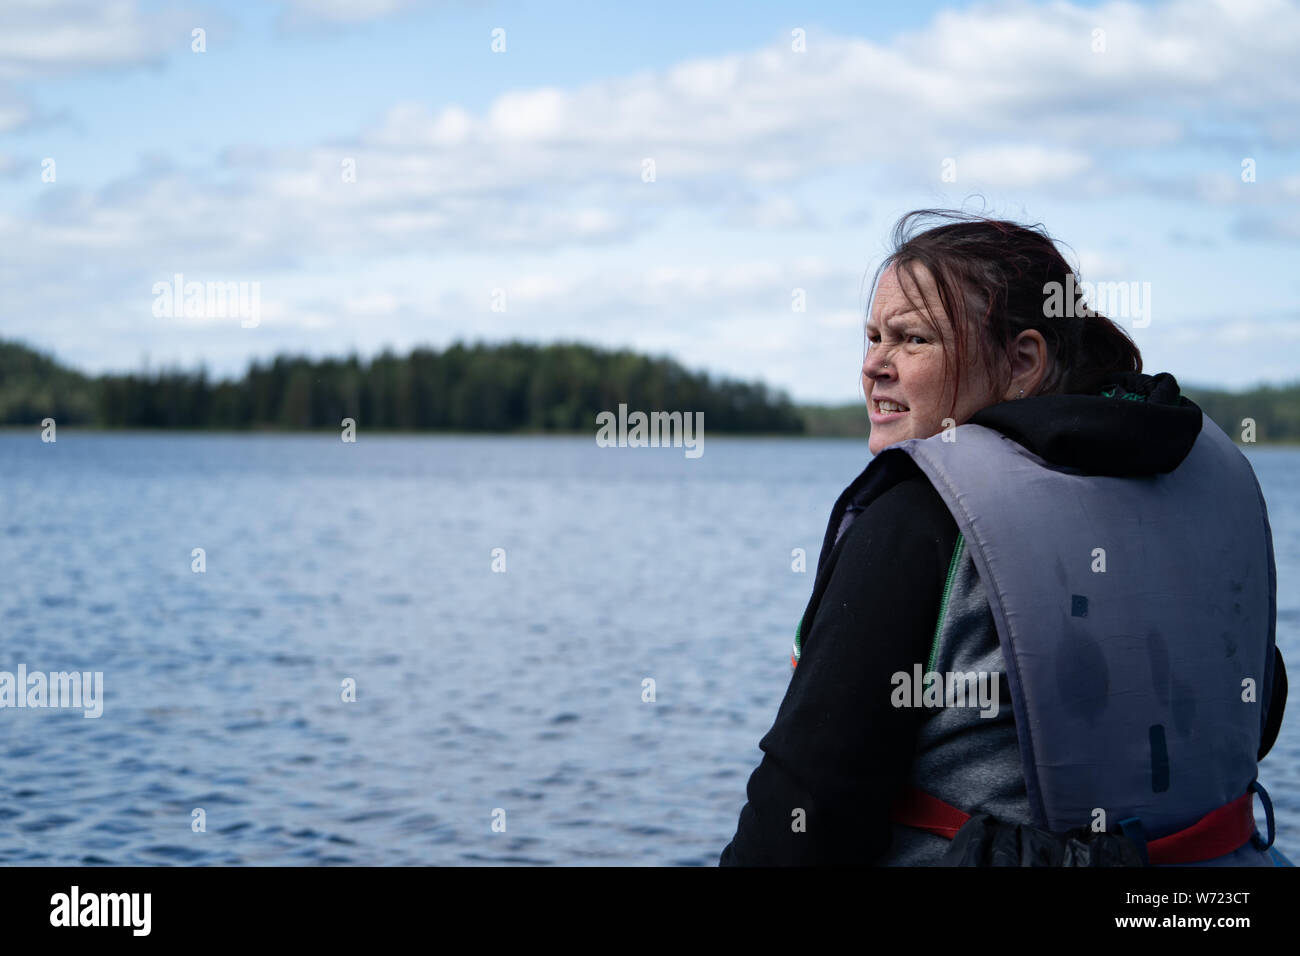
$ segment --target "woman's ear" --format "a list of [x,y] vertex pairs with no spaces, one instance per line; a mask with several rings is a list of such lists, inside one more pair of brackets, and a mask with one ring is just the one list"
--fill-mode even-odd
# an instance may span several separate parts
[[1004,400],[1010,400],[1019,396],[1022,389],[1024,396],[1033,395],[1047,375],[1049,356],[1046,341],[1038,330],[1029,329],[1021,332],[1008,348],[1007,352],[1011,375],[1011,380]]

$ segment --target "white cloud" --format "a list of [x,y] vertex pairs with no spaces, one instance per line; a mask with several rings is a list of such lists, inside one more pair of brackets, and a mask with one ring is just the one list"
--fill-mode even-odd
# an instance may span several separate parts
[[[1107,252],[1090,249],[1079,249],[1077,253],[1077,270],[1083,280],[1088,281],[1117,280],[1131,281],[1137,278],[1127,275],[1129,269],[1127,260]],[[1068,249],[1064,253],[1068,263],[1073,260]]]
[[543,142],[560,138],[578,126],[577,118],[570,114],[570,100],[562,91],[554,88],[544,88],[535,90],[505,93],[494,102],[488,114],[487,125],[494,137],[504,145],[521,141]]
[[136,0],[5,0],[0,5],[0,134],[31,126],[39,115],[27,98],[15,91],[14,84],[31,83],[88,71],[161,64],[168,54],[190,50],[191,28],[204,24],[224,30],[225,18],[211,15],[201,17],[184,6],[146,13]]
[[179,9],[145,12],[135,0],[8,0],[0,6],[0,79],[44,77],[106,67],[136,65],[159,61],[170,52],[189,50],[191,28],[209,21]]
[[284,0],[291,22],[305,24],[318,21],[333,24],[356,24],[388,17],[421,5],[420,0]]
[[[999,3],[940,13],[930,24],[885,43],[810,33],[807,53],[793,53],[784,39],[760,50],[708,57],[565,89],[551,85],[507,91],[480,111],[453,104],[395,102],[373,126],[295,149],[232,145],[209,177],[149,165],[135,178],[95,192],[60,183],[29,212],[0,219],[0,240],[8,251],[0,279],[15,307],[66,300],[81,317],[126,309],[153,276],[206,271],[237,281],[277,270],[300,281],[278,285],[274,316],[323,328],[365,315],[379,328],[462,328],[449,302],[463,301],[493,330],[527,329],[535,338],[590,328],[616,339],[678,344],[685,355],[766,356],[778,368],[801,332],[788,313],[792,287],[810,288],[810,322],[857,338],[860,271],[756,257],[726,266],[715,260],[601,278],[571,253],[604,250],[686,216],[745,232],[821,227],[821,219],[801,197],[799,186],[845,169],[872,171],[860,192],[845,197],[845,210],[861,209],[873,182],[900,196],[943,188],[941,159],[957,159],[957,191],[986,186],[1025,194],[1150,195],[1243,205],[1245,234],[1290,239],[1295,230],[1267,217],[1300,192],[1294,175],[1242,185],[1234,173],[1153,179],[1121,170],[1118,155],[1174,156],[1203,136],[1194,117],[1215,116],[1243,138],[1300,147],[1300,124],[1282,119],[1300,109],[1300,74],[1293,66],[1300,40],[1300,6],[1270,2],[1205,4],[1179,0],[1160,6]],[[42,17],[33,3],[10,4],[0,12],[0,77],[36,77],[92,67],[148,62],[189,39],[132,3],[63,1]],[[457,276],[433,276],[425,293],[368,285],[367,276],[396,257],[480,256],[505,262],[532,251],[553,257],[547,274],[500,267],[518,313],[492,316],[483,291]],[[373,20],[407,8],[398,0],[346,5],[332,0],[290,0],[291,12],[329,22]],[[26,121],[25,106],[0,99],[0,129]],[[1101,277],[1112,263],[1098,256],[1084,262],[1084,276]],[[82,320],[84,336],[104,335],[114,323]],[[68,274],[93,263],[95,281],[68,283]],[[324,282],[341,268],[357,281],[340,287]],[[1095,28],[1105,29],[1106,51],[1091,50]],[[644,159],[655,161],[656,182],[642,182]],[[356,182],[344,182],[342,163],[355,160]]]
[[[805,55],[777,46],[742,55],[696,59],[661,72],[646,72],[567,90],[549,87],[506,92],[478,115],[453,104],[434,111],[422,103],[399,104],[349,145],[278,151],[231,150],[225,171],[233,187],[160,175],[139,183],[128,199],[108,192],[84,197],[83,235],[111,223],[123,243],[173,247],[197,231],[189,223],[212,224],[253,263],[284,242],[304,256],[369,246],[373,255],[389,254],[395,243],[416,243],[431,251],[611,241],[644,230],[669,211],[715,209],[718,221],[767,229],[817,225],[816,216],[772,186],[857,164],[877,166],[901,188],[940,187],[941,158],[957,159],[957,189],[991,187],[1028,191],[1067,184],[1113,193],[1150,184],[1126,178],[1109,163],[1115,145],[1167,147],[1171,137],[1192,135],[1166,116],[1179,103],[1230,111],[1245,125],[1300,100],[1300,92],[1274,80],[1282,71],[1283,35],[1300,48],[1300,9],[1259,4],[1245,11],[1176,2],[1159,8],[1002,5],[943,13],[929,26],[887,45],[814,34]],[[1243,195],[1226,175],[1199,180],[1202,197],[1223,202]],[[114,5],[131,39],[124,49],[144,49],[133,5]],[[1107,29],[1107,52],[1094,55],[1088,48],[1095,23]],[[356,160],[357,182],[343,183],[339,166],[346,157]],[[1241,92],[1263,78],[1271,81],[1267,98]],[[642,159],[654,159],[657,182],[641,182]],[[1271,39],[1262,47],[1246,40],[1265,27]],[[82,41],[45,44],[75,50]]]
[[28,123],[32,117],[31,108],[12,93],[0,87],[0,134],[16,129]]
[[1092,158],[1079,149],[1053,149],[1030,143],[1026,144],[1009,144],[978,148],[955,157],[959,181],[993,186],[1029,189],[1046,184],[1073,180],[1092,165]]

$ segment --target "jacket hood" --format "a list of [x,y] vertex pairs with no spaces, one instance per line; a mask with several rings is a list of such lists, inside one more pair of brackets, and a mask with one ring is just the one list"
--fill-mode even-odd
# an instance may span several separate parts
[[1097,395],[1043,395],[1002,402],[979,411],[968,421],[999,431],[1047,461],[1097,475],[1129,477],[1171,472],[1187,457],[1204,423],[1201,409],[1182,394],[1173,375],[1128,372],[1111,375]]

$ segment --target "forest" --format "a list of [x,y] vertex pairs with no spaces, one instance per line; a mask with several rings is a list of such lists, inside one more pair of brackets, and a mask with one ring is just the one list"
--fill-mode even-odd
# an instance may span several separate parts
[[336,428],[348,416],[365,428],[481,432],[594,431],[596,413],[626,404],[632,409],[703,412],[710,431],[746,433],[800,433],[804,422],[790,399],[760,383],[747,383],[690,371],[673,360],[573,343],[455,344],[442,351],[420,347],[401,357],[387,351],[367,361],[356,357],[317,360],[288,356],[252,363],[239,379],[212,381],[204,370],[165,369],[90,377],[62,366],[52,357],[15,342],[0,342],[0,425],[33,425],[48,417],[62,424],[107,428],[294,429]]
[[[61,425],[112,428],[307,430],[339,427],[348,416],[364,427],[384,430],[482,432],[594,432],[596,414],[626,404],[630,409],[703,412],[706,426],[712,432],[864,437],[869,427],[864,405],[796,405],[787,395],[760,382],[745,382],[692,371],[671,359],[577,343],[454,344],[445,349],[417,348],[404,357],[386,351],[368,360],[356,357],[318,359],[290,356],[252,362],[241,378],[212,380],[204,370],[166,369],[89,376],[63,365],[53,357],[17,342],[0,341],[0,426],[36,425],[48,416]],[[1184,392],[1235,440],[1242,441],[1244,419],[1253,420],[1257,443],[1300,441],[1300,384],[1271,385],[1235,392],[1181,383]]]

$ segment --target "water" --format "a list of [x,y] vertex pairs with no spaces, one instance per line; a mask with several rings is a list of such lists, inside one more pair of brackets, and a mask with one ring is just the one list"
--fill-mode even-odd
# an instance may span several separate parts
[[[0,710],[0,862],[30,864],[712,864],[733,833],[747,780],[787,684],[792,630],[806,602],[829,507],[867,460],[863,441],[709,438],[702,459],[686,459],[682,449],[601,449],[588,438],[362,436],[354,446],[326,436],[106,435],[62,430],[56,444],[42,444],[34,432],[0,434],[1,669],[104,671],[104,713],[98,720],[70,710]],[[1270,506],[1279,571],[1279,642],[1290,661],[1300,662],[1300,450],[1249,450]],[[1260,774],[1277,807],[1280,846],[1300,852],[1300,719],[1292,718]],[[809,573],[791,572],[794,548],[808,553]],[[191,571],[195,547],[205,549],[206,572]],[[642,702],[644,680],[655,681],[655,702]],[[346,680],[356,681],[355,703],[341,700]],[[497,548],[504,549],[505,573],[492,571]],[[191,830],[201,807],[207,832]]]

